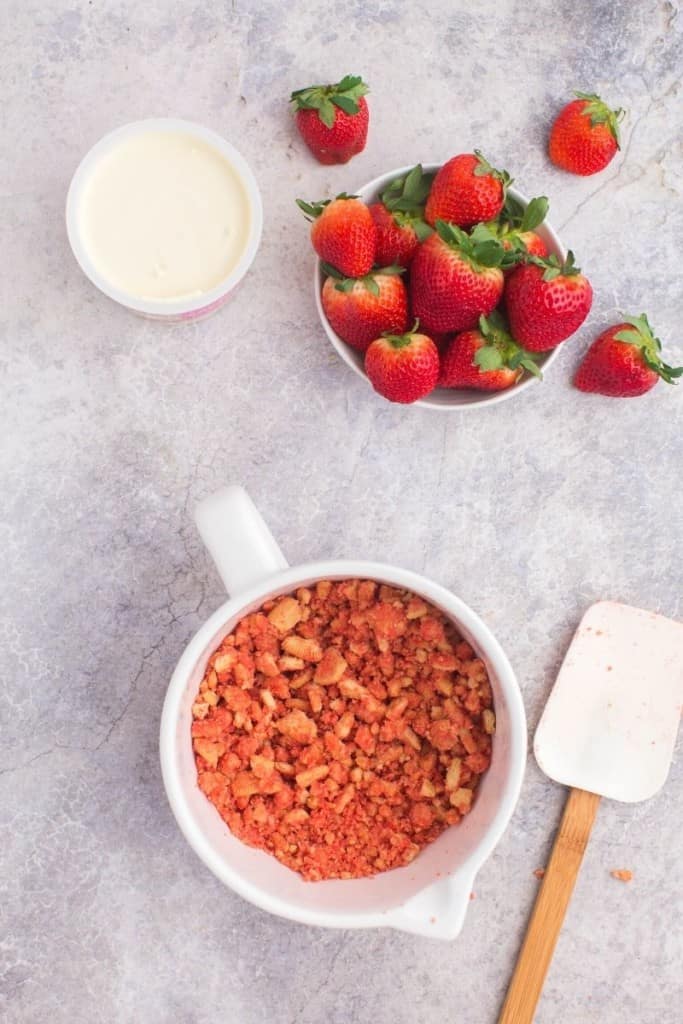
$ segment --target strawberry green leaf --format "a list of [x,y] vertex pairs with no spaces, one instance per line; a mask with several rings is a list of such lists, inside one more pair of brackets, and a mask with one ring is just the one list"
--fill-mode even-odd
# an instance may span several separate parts
[[624,316],[623,320],[633,328],[632,330],[623,330],[615,333],[614,337],[617,341],[633,345],[639,348],[644,362],[652,370],[668,383],[675,384],[677,378],[683,375],[683,367],[673,367],[662,361],[660,354],[662,347],[661,342],[654,334],[645,313],[638,317]]
[[643,343],[643,339],[639,331],[633,330],[626,331],[617,332],[614,336],[615,340],[641,347]]
[[331,97],[332,103],[346,113],[350,115],[354,115],[358,113],[360,108],[356,101],[345,95],[340,94],[336,94]]
[[524,205],[515,198],[508,194],[506,197],[504,205],[499,217],[501,223],[509,222],[514,226],[520,226],[525,210]]
[[322,270],[325,274],[334,278],[337,280],[346,280],[345,276],[332,265],[325,261],[321,261],[320,266]]
[[316,203],[308,203],[300,199],[296,199],[297,204],[309,220],[313,220],[320,216],[324,209],[330,202],[330,200],[321,201]]
[[397,264],[393,264],[388,266],[375,268],[372,273],[374,273],[391,276],[397,276],[406,272],[406,268]]
[[329,130],[333,127],[335,119],[335,106],[351,115],[357,114],[359,110],[358,102],[362,96],[368,92],[368,88],[359,76],[346,76],[339,83],[335,84],[310,86],[291,93],[290,99],[296,110],[316,110],[321,121]]
[[473,172],[475,176],[485,176],[490,175],[498,180],[503,184],[504,194],[513,180],[506,170],[499,170],[491,165],[482,154],[479,150],[475,149],[474,153],[478,160],[478,162]]
[[321,103],[319,111],[319,118],[327,128],[333,128],[335,117],[334,107],[331,101],[326,98]]
[[447,244],[461,252],[471,263],[486,267],[498,267],[502,264],[505,252],[499,240],[485,224],[478,224],[468,236],[463,230],[448,222],[437,220],[435,226],[437,233]]
[[507,331],[507,325],[502,315],[498,309],[494,309],[487,317],[482,315],[479,319],[479,328],[482,334],[486,337],[491,337],[495,331]]
[[503,367],[503,358],[497,347],[486,345],[479,348],[474,355],[473,363],[479,367],[482,372],[485,372],[499,369]]
[[622,108],[612,109],[605,104],[598,95],[576,91],[573,94],[578,98],[585,101],[587,105],[582,109],[582,114],[590,118],[592,127],[602,123],[607,126],[615,141],[618,149],[620,148],[619,123],[625,117],[625,112]]
[[[506,321],[499,310],[495,310],[487,317],[479,317],[479,330],[486,341],[486,345],[479,349],[477,354],[492,349],[497,352],[500,359],[499,366],[505,366],[514,369],[522,368],[536,376],[541,376],[533,355],[519,345],[513,338],[509,331]],[[494,358],[487,354],[483,358],[490,360]],[[491,365],[489,368],[498,368]]]
[[467,243],[468,236],[462,229],[448,222],[441,220],[436,220],[435,225],[436,232],[442,240],[452,245],[461,246]]
[[319,109],[323,101],[322,97],[314,94],[309,96],[302,96],[297,98],[297,105],[298,109]]
[[546,281],[550,281],[556,278],[560,275],[566,277],[577,275],[580,273],[579,267],[575,265],[573,252],[570,250],[565,261],[561,264],[558,258],[554,253],[547,257],[527,256],[527,262],[539,267],[544,271],[542,280]]
[[532,231],[542,223],[547,214],[549,205],[547,197],[543,196],[532,198],[524,211],[519,227],[520,232]]
[[419,242],[424,242],[433,232],[433,228],[420,218],[416,218],[410,222]]
[[472,253],[474,261],[480,265],[488,268],[499,267],[503,260],[504,251],[501,245],[494,240],[478,244],[473,248]]
[[382,193],[380,198],[389,211],[398,211],[421,214],[433,180],[434,174],[424,174],[421,164],[417,164],[407,175],[393,180]]
[[412,200],[416,204],[420,204],[425,200],[429,191],[430,182],[426,180],[422,170],[422,166],[418,164],[409,172],[405,179],[403,191],[405,197]]
[[360,76],[346,75],[335,87],[335,92],[340,93],[347,92],[358,89],[359,85],[365,92],[368,92],[367,87]]
[[519,365],[538,379],[543,379],[543,375],[535,361],[530,355],[526,354],[521,358]]
[[651,338],[661,350],[661,344],[658,339],[654,337],[652,329],[645,313],[638,317],[624,316],[624,322],[633,326],[639,334],[646,338]]
[[501,265],[505,252],[499,240],[485,224],[479,224],[470,233],[469,240],[471,244],[470,253],[475,262],[487,267],[497,267]]

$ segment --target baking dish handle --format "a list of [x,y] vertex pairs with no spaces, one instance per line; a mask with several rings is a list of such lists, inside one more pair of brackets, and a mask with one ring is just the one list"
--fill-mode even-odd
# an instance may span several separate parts
[[214,562],[228,593],[234,597],[255,584],[287,568],[288,564],[277,543],[261,515],[244,488],[238,485],[231,485],[222,488],[199,503],[195,510],[195,521],[202,539]]
[[474,874],[467,871],[460,872],[455,876],[441,879],[415,895],[404,904],[388,914],[386,923],[391,927],[401,931],[439,939],[452,940],[458,936],[462,928],[471,897]]

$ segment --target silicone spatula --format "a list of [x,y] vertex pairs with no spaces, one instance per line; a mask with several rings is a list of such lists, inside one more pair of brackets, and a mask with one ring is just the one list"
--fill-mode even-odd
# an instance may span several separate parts
[[589,608],[576,631],[539,724],[533,747],[539,766],[550,778],[571,788],[561,822],[498,1024],[527,1024],[532,1020],[602,796],[627,803],[646,800],[660,790],[668,775],[683,704],[683,624],[644,610],[612,602],[600,602]]

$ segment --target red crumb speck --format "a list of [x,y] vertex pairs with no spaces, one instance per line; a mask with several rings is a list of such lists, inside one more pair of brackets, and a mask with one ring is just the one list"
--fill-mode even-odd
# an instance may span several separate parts
[[476,893],[474,892],[470,892],[469,898],[470,900],[471,901],[476,899]]
[[609,672],[613,670],[613,667],[610,665],[607,666],[607,671]]
[[244,617],[211,655],[192,708],[192,736],[199,787],[240,841],[265,851],[309,881],[365,877],[410,863],[420,850],[468,814],[475,803],[479,780],[489,767],[495,724],[492,693],[486,667],[444,614],[410,592],[366,579],[326,580],[265,602],[259,610]]
[[633,878],[633,874],[631,870],[625,869],[613,869],[610,873],[612,877],[620,881],[625,882],[630,882]]
[[542,867],[538,868],[533,871],[534,876],[538,879],[542,879],[544,877],[546,869]]
[[431,924],[435,924],[437,920],[437,918],[433,916],[431,917],[430,918],[430,922]]

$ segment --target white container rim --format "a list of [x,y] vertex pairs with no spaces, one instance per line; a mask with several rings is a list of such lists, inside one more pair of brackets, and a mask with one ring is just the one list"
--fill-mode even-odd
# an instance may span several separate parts
[[287,899],[268,895],[234,869],[227,859],[217,854],[196,820],[186,800],[178,774],[178,744],[183,741],[177,730],[180,705],[191,674],[206,650],[207,644],[226,622],[266,599],[274,593],[280,594],[314,579],[369,578],[399,586],[427,597],[468,633],[496,676],[503,691],[511,722],[510,739],[510,766],[496,811],[476,847],[457,871],[458,877],[466,880],[461,917],[449,924],[441,935],[434,929],[435,937],[454,937],[460,929],[474,876],[491,854],[508,826],[520,794],[526,764],[526,722],[523,701],[513,669],[500,645],[486,624],[466,603],[440,584],[413,571],[382,563],[352,560],[330,560],[289,567],[257,583],[220,606],[200,628],[184,650],[171,679],[164,702],[160,726],[160,756],[163,780],[171,807],[182,832],[192,848],[217,877],[245,899],[264,910],[304,924],[341,928],[364,928],[391,926],[412,931],[419,930],[403,923],[400,906],[384,912],[333,912],[303,907]]
[[[66,225],[69,242],[81,270],[98,289],[114,301],[136,312],[157,317],[175,317],[207,308],[234,289],[244,276],[254,259],[261,240],[263,217],[261,196],[256,179],[248,163],[238,150],[218,133],[197,123],[177,118],[152,118],[129,123],[107,133],[84,155],[75,172],[68,191],[66,205]],[[84,242],[80,226],[79,212],[84,190],[96,164],[122,140],[155,131],[185,134],[202,141],[221,154],[237,173],[244,187],[250,207],[250,223],[247,243],[236,265],[226,277],[211,289],[198,295],[172,300],[140,298],[114,286],[96,267]]]

